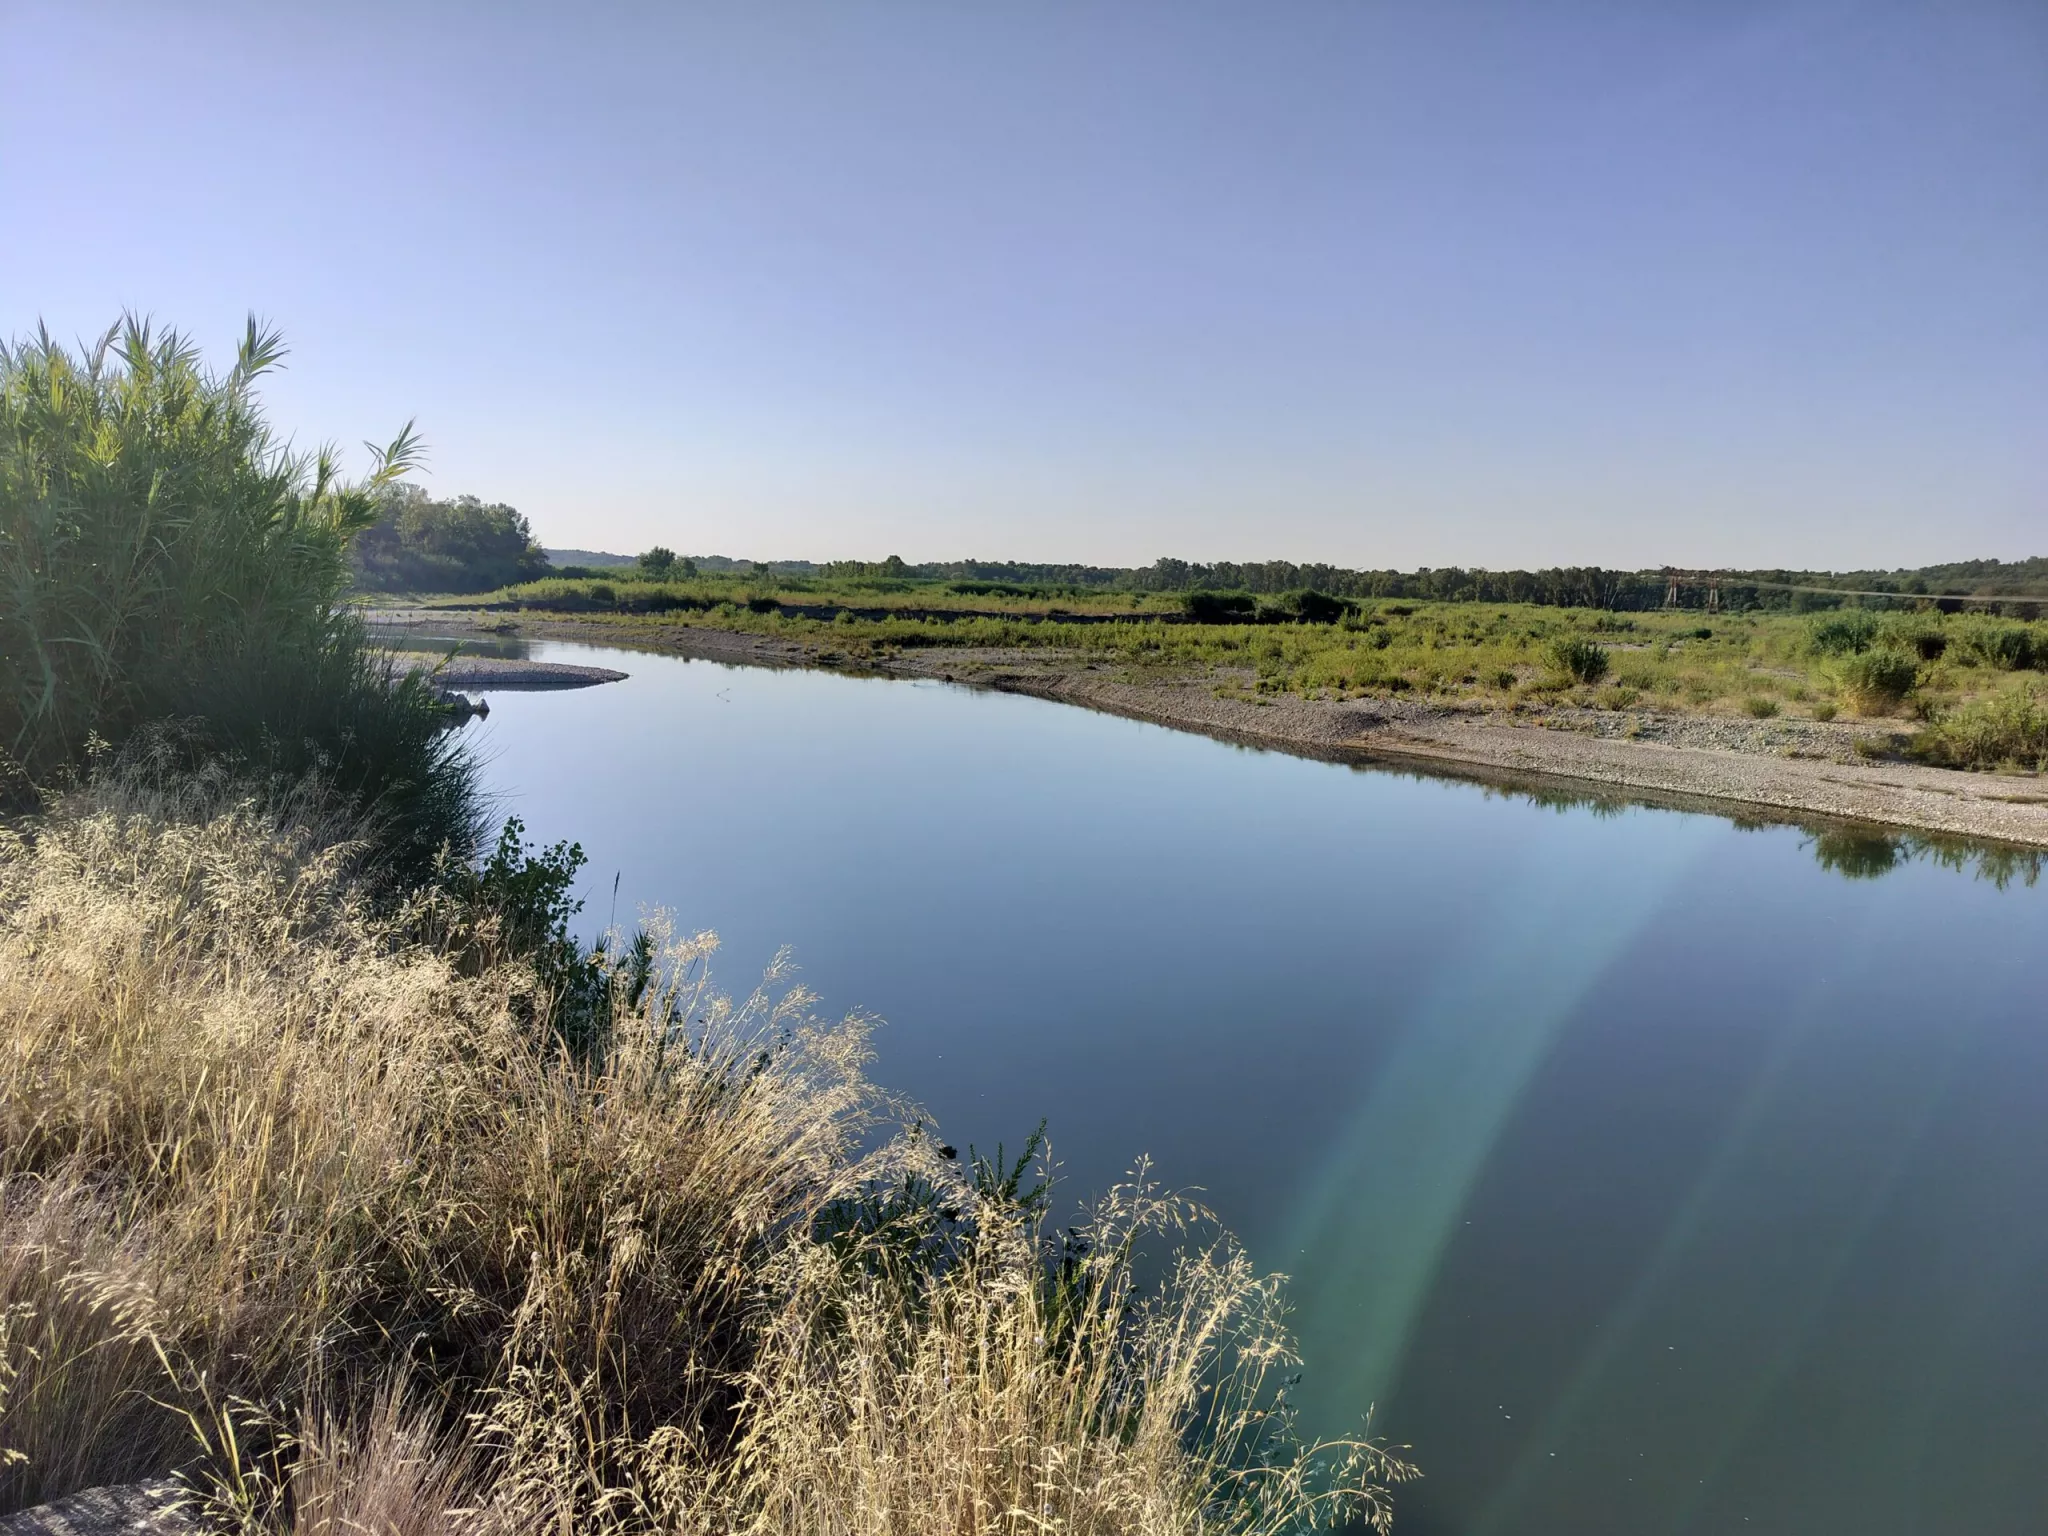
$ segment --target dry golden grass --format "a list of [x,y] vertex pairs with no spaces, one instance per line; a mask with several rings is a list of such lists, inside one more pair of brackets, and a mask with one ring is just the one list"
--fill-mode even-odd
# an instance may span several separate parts
[[[0,840],[0,1513],[103,1482],[181,1472],[200,1507],[229,1529],[285,1533],[595,1531],[898,1533],[1283,1531],[1347,1511],[1384,1525],[1386,1484],[1406,1471],[1368,1446],[1298,1452],[1268,1379],[1285,1361],[1274,1285],[1225,1243],[1197,1249],[1141,1304],[1130,1281],[1139,1238],[1180,1232],[1188,1213],[1138,1186],[1111,1198],[1062,1272],[1025,1212],[984,1201],[918,1135],[876,1136],[899,1112],[865,1080],[866,1026],[820,1021],[778,975],[736,1002],[707,987],[708,938],[664,942],[660,981],[628,1007],[617,992],[610,1046],[593,1065],[561,1052],[532,972],[516,961],[460,966],[426,942],[420,913],[375,914],[357,899],[350,871],[363,852],[310,796],[283,805],[221,780],[157,780],[130,773]],[[936,1198],[914,1263],[888,1233],[818,1238],[820,1215],[908,1179]]]

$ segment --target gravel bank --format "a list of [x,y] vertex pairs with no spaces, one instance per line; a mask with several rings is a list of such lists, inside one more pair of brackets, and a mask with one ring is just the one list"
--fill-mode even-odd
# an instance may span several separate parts
[[551,689],[578,688],[623,680],[630,674],[598,667],[486,657],[459,656],[444,662],[437,656],[420,653],[399,653],[400,661],[417,669],[438,668],[435,679],[443,688],[476,691],[508,689]]
[[[1721,809],[1756,808],[1794,819],[1804,814],[2048,848],[2048,776],[1967,773],[1865,756],[1904,737],[1897,722],[1756,721],[1640,710],[1615,712],[1561,708],[1537,716],[1469,711],[1397,698],[1337,702],[1248,694],[1243,674],[1137,680],[1080,656],[1032,651],[934,649],[902,652],[861,669],[897,676],[930,677],[1072,703],[1230,740],[1326,757],[1383,761],[1518,787],[1577,784],[1645,799]],[[832,665],[832,649],[748,634],[692,628],[522,616],[516,632],[754,665]],[[433,611],[433,623],[504,633],[503,616]]]

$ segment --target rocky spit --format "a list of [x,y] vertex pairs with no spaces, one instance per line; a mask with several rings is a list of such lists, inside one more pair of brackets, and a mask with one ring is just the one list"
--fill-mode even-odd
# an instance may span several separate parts
[[425,653],[400,653],[400,660],[419,669],[433,669],[434,680],[445,690],[544,689],[579,688],[624,680],[630,674],[598,667],[481,656],[457,656],[451,659]]

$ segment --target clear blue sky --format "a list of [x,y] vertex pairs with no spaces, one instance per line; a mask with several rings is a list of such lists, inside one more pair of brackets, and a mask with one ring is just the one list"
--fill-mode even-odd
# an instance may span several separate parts
[[227,348],[249,308],[285,327],[295,352],[268,399],[302,440],[381,438],[415,415],[432,448],[430,486],[514,502],[549,544],[784,557],[1295,558],[1358,564],[1887,564],[2048,552],[2048,4],[2041,0],[1527,3],[578,5],[0,3],[0,332],[92,333],[131,305]]

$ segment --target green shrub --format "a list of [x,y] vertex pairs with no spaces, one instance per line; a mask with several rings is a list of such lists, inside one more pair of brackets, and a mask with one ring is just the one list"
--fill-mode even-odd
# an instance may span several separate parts
[[1583,684],[1591,684],[1600,680],[1609,668],[1608,652],[1597,643],[1576,635],[1559,637],[1548,648],[1549,658],[1560,672]]
[[617,590],[610,582],[597,582],[588,587],[588,596],[592,602],[602,605],[614,605],[617,601]]
[[1950,712],[1915,737],[1911,748],[1917,758],[1942,766],[1971,769],[2011,767],[2048,772],[2048,695],[2038,688],[2016,690],[1973,702]]
[[1915,660],[1902,652],[1888,649],[1873,649],[1851,655],[1842,668],[1842,682],[1859,711],[1865,713],[1879,712],[1895,707],[1915,686],[1918,674]]
[[2038,645],[2034,626],[2021,622],[2000,623],[1980,620],[1964,630],[1961,638],[1964,650],[1983,664],[2002,670],[2022,670],[2048,659],[2048,645]]
[[1295,616],[1303,623],[1332,624],[1356,613],[1358,609],[1356,604],[1345,599],[1335,597],[1310,589],[1294,595],[1291,605]]
[[1939,660],[1949,647],[1949,637],[1936,614],[1903,614],[1889,616],[1880,626],[1879,643],[1915,654],[1922,661]]
[[1762,696],[1749,696],[1744,701],[1744,709],[1751,716],[1758,719],[1765,719],[1777,716],[1780,712],[1780,704],[1776,700]]
[[1252,621],[1256,608],[1256,601],[1250,594],[1203,591],[1185,593],[1182,600],[1185,612],[1191,621],[1204,624],[1246,623]]
[[1825,722],[1833,720],[1838,713],[1838,707],[1833,701],[1825,700],[1814,705],[1812,715],[1815,720]]
[[1809,623],[1809,640],[1813,650],[1826,655],[1858,655],[1870,648],[1878,635],[1879,623],[1875,615],[1862,610],[1842,610],[1818,616]]

